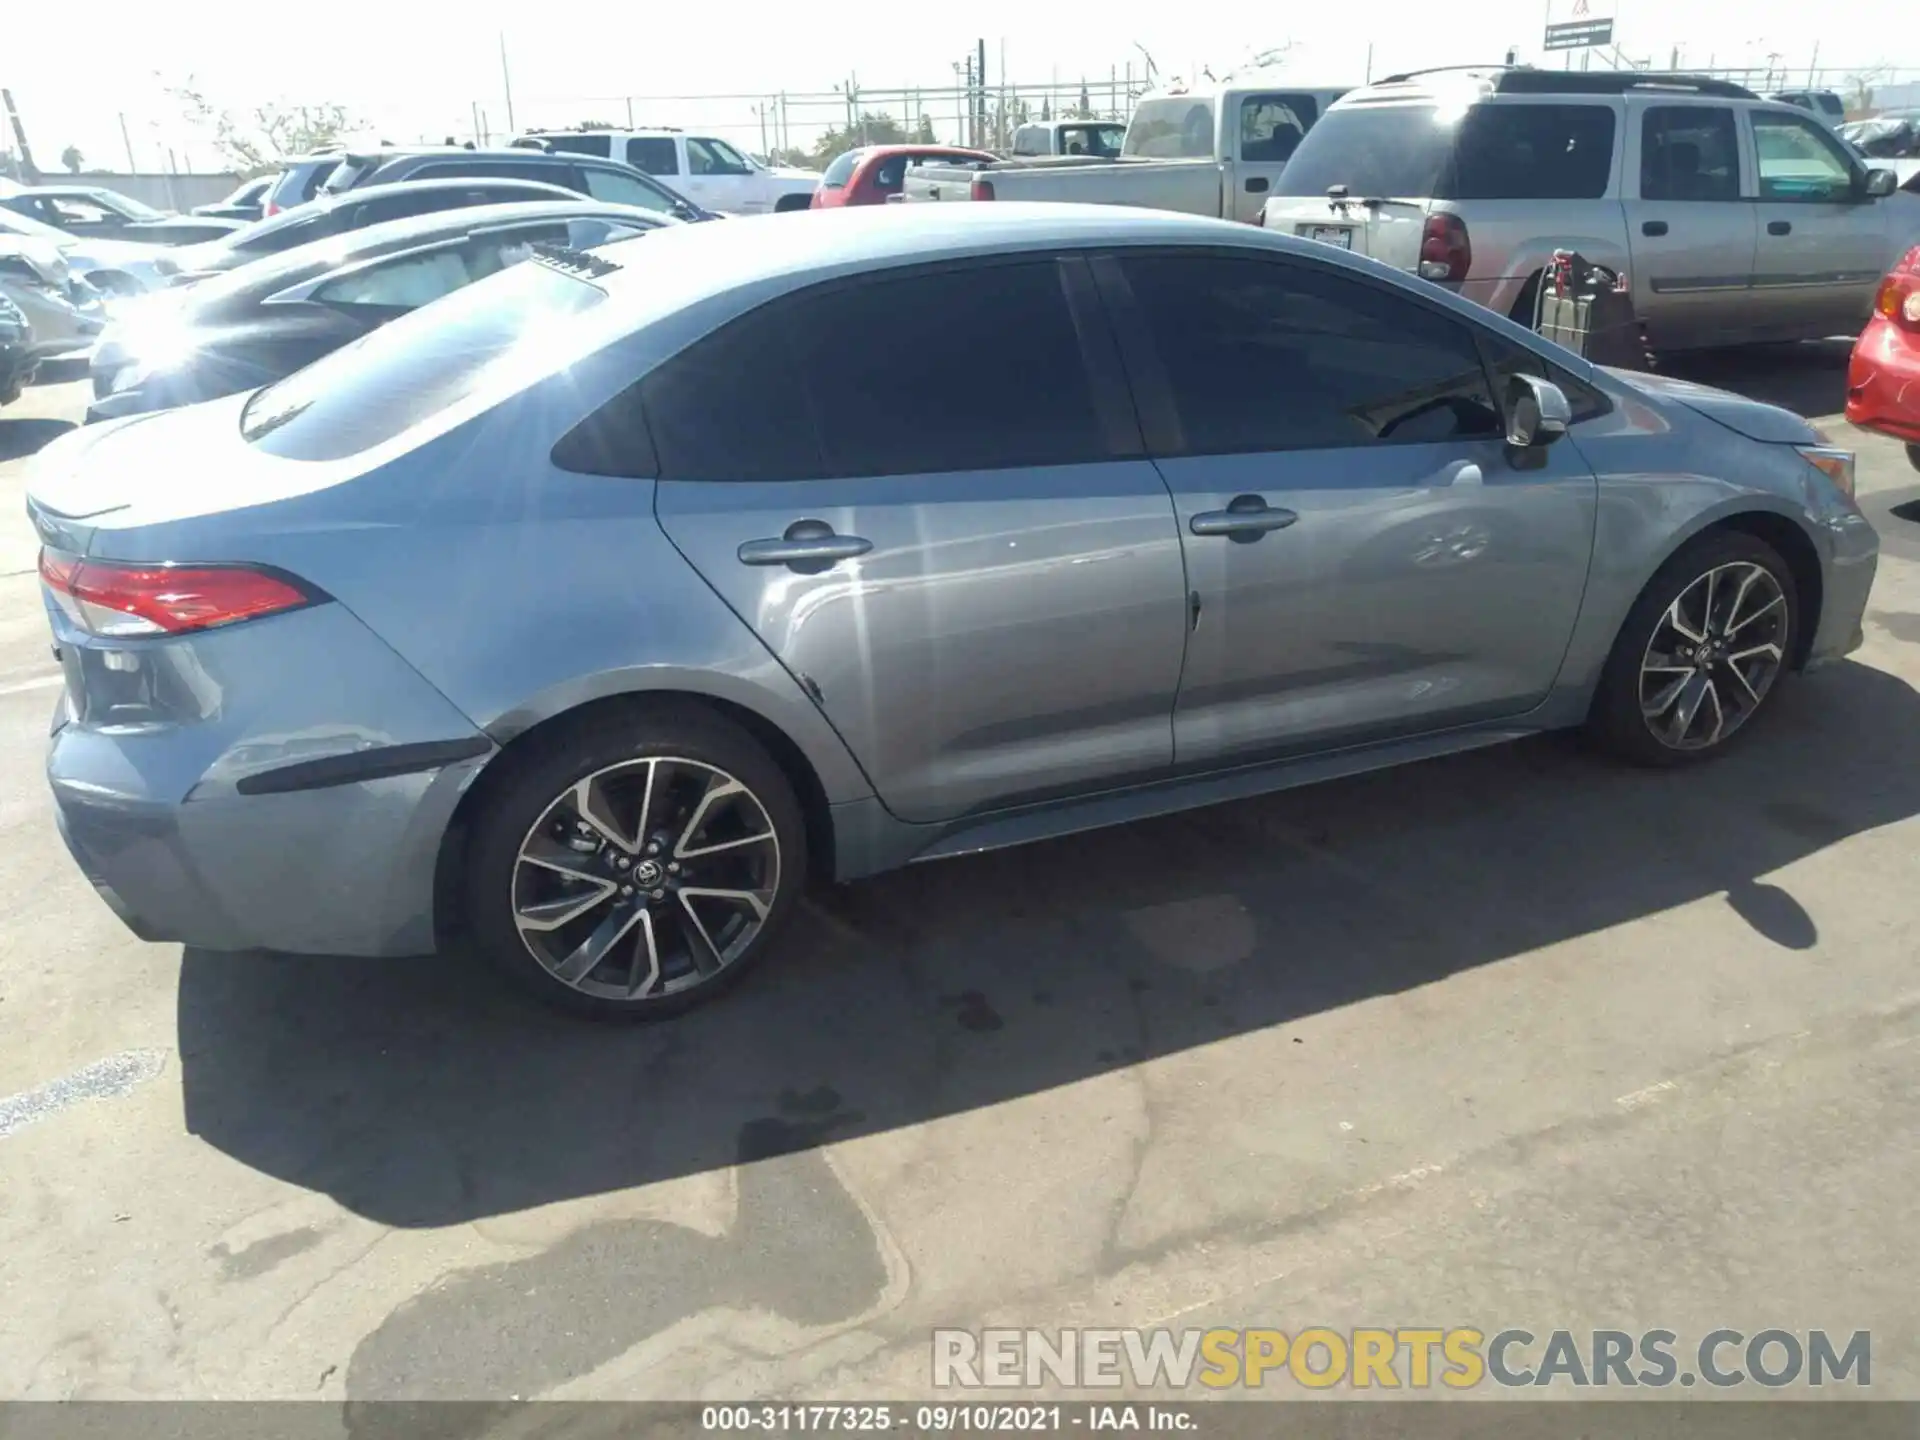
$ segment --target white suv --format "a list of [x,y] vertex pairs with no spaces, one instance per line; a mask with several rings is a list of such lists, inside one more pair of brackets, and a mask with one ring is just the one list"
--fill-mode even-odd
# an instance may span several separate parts
[[815,172],[764,165],[717,136],[690,134],[676,128],[661,127],[635,130],[536,131],[515,140],[516,145],[537,144],[555,150],[612,159],[659,178],[706,209],[729,214],[758,214],[808,209],[821,177]]

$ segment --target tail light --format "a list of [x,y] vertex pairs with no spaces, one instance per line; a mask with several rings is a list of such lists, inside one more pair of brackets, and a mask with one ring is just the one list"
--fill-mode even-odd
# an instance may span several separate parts
[[262,204],[262,219],[269,218],[283,212],[284,207],[270,199]]
[[988,179],[976,178],[971,182],[970,197],[973,201],[992,201],[996,199],[994,184]]
[[1423,230],[1418,271],[1421,277],[1432,281],[1459,282],[1466,278],[1471,267],[1472,253],[1469,235],[1463,220],[1457,215],[1450,213],[1431,213],[1426,218]]
[[1875,311],[1905,330],[1920,332],[1920,246],[1914,246],[1883,281],[1875,300]]
[[88,559],[52,549],[42,549],[38,573],[57,604],[74,623],[91,634],[104,637],[138,637],[176,634],[220,627],[304,607],[324,598],[289,577],[264,567],[240,565],[185,566],[128,564]]

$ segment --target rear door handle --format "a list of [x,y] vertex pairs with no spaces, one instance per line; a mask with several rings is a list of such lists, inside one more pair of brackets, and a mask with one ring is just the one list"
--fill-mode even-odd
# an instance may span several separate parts
[[781,537],[745,541],[738,547],[737,556],[741,563],[752,566],[790,565],[825,569],[842,560],[852,559],[869,553],[873,548],[872,542],[862,537],[838,535],[827,522],[809,519],[791,523]]
[[1644,235],[1652,237],[1665,236],[1669,230],[1668,222],[1662,220],[1649,220],[1642,223],[1641,230]]
[[1245,182],[1245,190],[1249,193],[1267,193],[1270,188],[1270,180],[1265,177],[1250,177]]
[[1224,510],[1195,513],[1189,521],[1189,529],[1195,536],[1225,536],[1238,540],[1253,540],[1268,532],[1287,528],[1296,522],[1299,516],[1293,511],[1268,506],[1262,497],[1255,495],[1237,496]]
[[1792,227],[1790,222],[1783,220],[1775,220],[1769,222],[1767,226],[1768,234],[1776,236],[1784,236],[1791,232]]

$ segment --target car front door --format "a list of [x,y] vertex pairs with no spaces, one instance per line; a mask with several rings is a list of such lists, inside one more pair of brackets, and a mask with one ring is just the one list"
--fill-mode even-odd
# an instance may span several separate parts
[[761,213],[773,209],[773,197],[760,191],[754,183],[753,171],[741,156],[723,141],[710,137],[687,136],[685,143],[688,164],[687,185],[689,194],[705,208],[736,214]]
[[1186,557],[1193,621],[1175,718],[1176,763],[1198,768],[1406,735],[1525,712],[1545,698],[1557,675],[1579,607],[1592,545],[1598,482],[1571,443],[1511,454],[1473,326],[1409,292],[1296,258],[1191,250],[1095,260],[1135,385],[1148,447],[1173,492]]
[[1756,218],[1752,201],[1744,197],[1739,125],[1732,106],[1669,104],[1644,107],[1631,129],[1626,174],[1637,179],[1637,188],[1625,202],[1634,304],[1655,347],[1680,349],[1740,339],[1756,325],[1750,294],[1754,265]]
[[1240,99],[1237,112],[1237,146],[1229,182],[1234,206],[1231,218],[1251,222],[1261,214],[1273,186],[1300,141],[1318,117],[1314,96],[1297,92],[1248,94]]
[[1786,110],[1752,107],[1748,112],[1758,174],[1757,236],[1753,302],[1781,319],[1781,327],[1800,339],[1857,333],[1867,320],[1878,285],[1890,260],[1883,219],[1864,192],[1865,173],[1822,122]]
[[[693,344],[638,386],[658,460],[657,517],[674,544],[815,699],[897,817],[931,822],[1164,773],[1172,760],[1171,714],[1187,635],[1182,553],[1167,488],[1142,452],[1124,381],[1080,261],[1029,258],[855,278],[767,304]],[[912,316],[940,316],[938,325],[901,324]]]

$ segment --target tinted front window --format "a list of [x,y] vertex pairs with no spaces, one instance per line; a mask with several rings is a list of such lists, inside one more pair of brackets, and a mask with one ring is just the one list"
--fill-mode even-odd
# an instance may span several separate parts
[[241,414],[242,435],[267,453],[295,460],[329,460],[355,454],[393,438],[476,391],[496,364],[513,356],[525,340],[552,345],[557,327],[606,298],[600,289],[542,264],[526,264],[409,314],[255,394]]
[[679,169],[674,139],[667,137],[637,137],[627,141],[626,162],[632,167],[650,175],[661,176],[677,175]]
[[1615,118],[1611,108],[1595,105],[1526,103],[1475,105],[1460,126],[1451,185],[1436,193],[1458,200],[1600,198],[1606,193],[1612,171]]
[[1186,454],[1219,454],[1497,438],[1505,430],[1469,327],[1396,293],[1306,265],[1215,256],[1145,256],[1125,261],[1126,272],[1167,372],[1184,432]]
[[1673,201],[1726,201],[1740,198],[1740,166],[1735,114],[1729,107],[1665,106],[1648,108],[1643,119],[1640,189],[1642,198]]
[[1208,158],[1214,155],[1214,112],[1212,102],[1204,99],[1169,98],[1142,102],[1136,109],[1125,136],[1124,154],[1148,158]]
[[[1092,155],[1110,158],[1119,154],[1125,134],[1125,128],[1117,125],[1066,126],[1060,133],[1060,143],[1063,153]],[[1211,140],[1209,139],[1209,154],[1211,154]]]
[[[866,280],[774,304],[698,344],[644,382],[646,411],[664,477],[693,480],[763,480],[945,472],[1084,462],[1108,455],[1057,268],[1051,261]],[[937,326],[901,326],[901,315],[939,315]]]
[[751,172],[743,158],[723,142],[715,139],[688,138],[686,142],[689,172],[694,175],[720,176],[725,175],[743,175]]
[[1324,196],[1331,186],[1344,185],[1351,197],[1424,198],[1435,195],[1450,154],[1454,131],[1435,106],[1358,105],[1332,108],[1299,143],[1289,163],[1272,187],[1275,194],[1285,196]]

